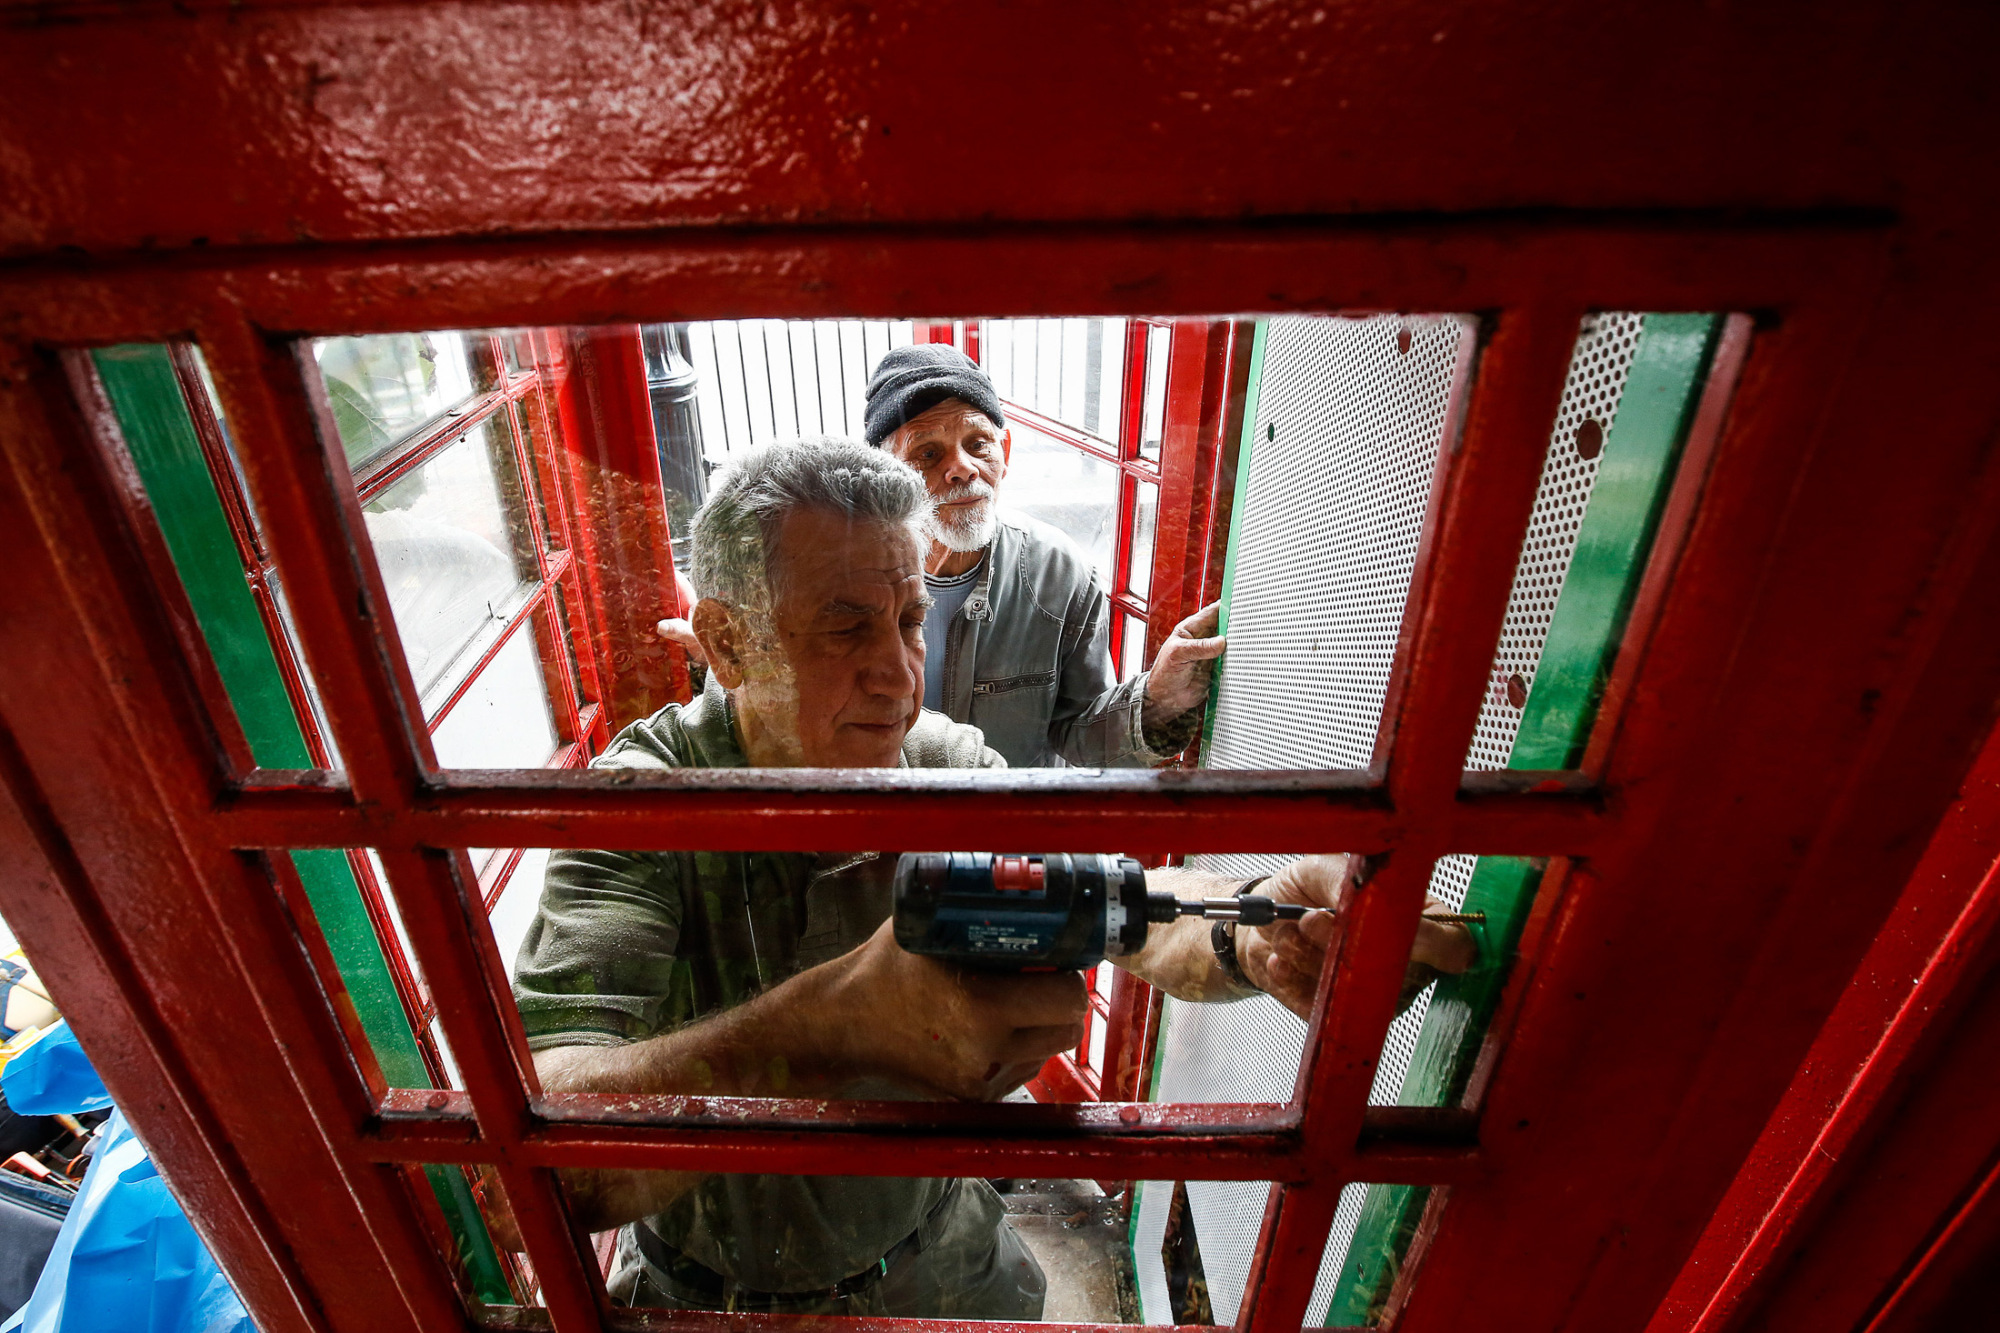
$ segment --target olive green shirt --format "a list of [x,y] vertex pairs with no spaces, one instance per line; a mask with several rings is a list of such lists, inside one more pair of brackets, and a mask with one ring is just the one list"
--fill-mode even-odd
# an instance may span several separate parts
[[[889,915],[893,854],[564,851],[551,857],[538,910],[523,939],[513,986],[531,1048],[619,1044],[651,1038],[741,1003],[798,972],[837,957],[862,944]],[[946,1180],[714,1174],[646,1223],[671,1245],[746,1288],[777,1293],[824,1288],[863,1271],[914,1230],[945,1194]],[[593,767],[639,769],[745,767],[725,694],[712,678],[690,706],[672,705],[620,732]],[[904,767],[996,768],[1006,762],[984,745],[980,731],[926,711],[901,747]],[[859,1081],[841,1091],[849,1097],[894,1098],[898,1089]],[[783,1070],[774,1070],[772,1087],[783,1092]]]

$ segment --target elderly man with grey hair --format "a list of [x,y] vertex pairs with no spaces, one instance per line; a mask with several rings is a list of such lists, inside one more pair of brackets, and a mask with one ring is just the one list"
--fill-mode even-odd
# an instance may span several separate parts
[[[538,1073],[547,1092],[990,1099],[1006,1094],[1079,1039],[1087,992],[1079,975],[970,974],[900,950],[889,924],[894,854],[567,851],[554,855],[518,960],[515,991]],[[722,476],[693,524],[694,563],[705,595],[691,618],[711,668],[702,696],[625,728],[595,766],[628,769],[765,766],[1004,767],[975,729],[919,708],[925,658],[923,548],[930,506],[920,477],[882,452],[848,442],[778,444],[750,452]],[[611,1290],[631,1305],[1019,1320],[1039,1318],[1045,1282],[985,1181],[599,1170],[564,1173],[578,1219],[591,1230],[622,1226]],[[1232,999],[1262,989],[1304,1014],[1335,928],[1331,912],[1246,932],[1221,958],[1204,922],[1190,919],[1156,931],[1127,967],[1184,999]],[[1268,892],[1328,907],[1338,902],[1341,857],[1297,861],[1271,880]],[[1197,871],[1168,871],[1158,881],[1186,897],[1223,895],[1238,885]]]

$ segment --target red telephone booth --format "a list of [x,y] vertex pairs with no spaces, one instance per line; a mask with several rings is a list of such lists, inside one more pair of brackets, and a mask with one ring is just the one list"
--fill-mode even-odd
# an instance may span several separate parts
[[[1009,6],[234,4],[1,6],[0,539],[9,576],[0,685],[0,908],[263,1330],[777,1326],[783,1317],[616,1308],[556,1173],[579,1167],[1178,1182],[1192,1217],[1236,1217],[1235,1326],[1692,1330],[1965,1327],[1991,1301],[2000,1123],[1992,1090],[2000,562],[1990,78],[1994,18],[1976,7],[1855,5],[1806,12]],[[1234,763],[1104,773],[616,775],[583,767],[612,731],[687,687],[650,623],[679,606],[643,327],[737,320],[912,320],[999,368],[1018,320],[1125,321],[1117,420],[1011,388],[1024,430],[1102,471],[1119,507],[1106,562],[1121,670],[1210,596],[1241,597],[1237,638],[1305,659],[1333,652],[1307,611],[1351,605],[1371,663],[1357,755]],[[900,846],[913,822],[948,846],[1115,848],[1194,860],[1350,852],[1367,861],[1281,1089],[1182,1096],[1148,1073],[1175,1057],[1136,987],[1101,996],[1106,1042],[1045,1071],[1039,1105],[549,1095],[537,1081],[488,917],[534,848],[866,850]],[[1506,961],[1481,990],[1436,991],[1400,1046],[1393,1024],[1424,897],[1456,858]],[[1310,564],[1346,506],[1408,515],[1366,567]],[[485,615],[429,620],[396,578],[451,551]],[[335,390],[326,348],[383,347],[380,402]],[[1593,414],[1584,351],[1622,339],[1616,420]],[[513,1200],[521,1258],[488,1240],[488,1183]],[[1561,625],[1580,568],[1594,590],[1594,637]],[[1606,529],[1595,501],[1611,463],[1635,520]],[[1392,1057],[1426,1090],[1373,1096]]]

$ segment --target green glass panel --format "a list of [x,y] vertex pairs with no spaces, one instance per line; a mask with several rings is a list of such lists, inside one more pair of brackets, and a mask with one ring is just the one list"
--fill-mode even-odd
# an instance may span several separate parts
[[[257,763],[267,768],[305,768],[313,763],[255,600],[166,347],[155,345],[128,345],[97,350],[92,357],[194,614]],[[428,1087],[431,1081],[345,851],[318,848],[290,853],[330,952],[385,1079],[393,1086]],[[462,1172],[454,1168],[427,1168],[478,1298],[492,1304],[511,1304],[514,1299]]]
[[143,345],[101,349],[93,358],[194,613],[257,763],[268,768],[307,768],[313,766],[212,479],[165,346]]

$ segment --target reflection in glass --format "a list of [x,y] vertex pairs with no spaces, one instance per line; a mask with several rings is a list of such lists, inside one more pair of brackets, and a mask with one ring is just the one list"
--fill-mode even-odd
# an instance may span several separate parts
[[1146,338],[1145,381],[1143,393],[1139,447],[1142,456],[1157,461],[1160,454],[1166,407],[1167,376],[1171,343],[1171,329],[1163,325],[1147,325]]
[[885,351],[914,342],[915,328],[911,321],[808,321],[742,320],[688,323],[684,326],[688,358],[695,373],[694,399],[702,451],[712,466],[749,447],[804,434],[829,434],[857,439],[862,434],[864,391],[870,372]]
[[509,638],[433,731],[432,740],[439,768],[530,768],[543,766],[557,749],[557,738],[543,673],[531,627],[524,625]]
[[428,697],[448,676],[461,679],[468,662],[451,671],[466,650],[506,618],[516,592],[537,577],[522,511],[518,471],[503,426],[489,419],[403,476],[365,506],[364,517],[410,668],[420,692]]
[[1148,666],[1145,652],[1147,621],[1134,616],[1125,615],[1121,656],[1120,679],[1130,679]]
[[1153,482],[1139,482],[1136,489],[1136,500],[1128,563],[1128,589],[1133,596],[1142,600],[1149,597],[1155,550],[1155,533],[1158,507],[1159,489]]
[[[1132,1249],[1143,1323],[1150,1325],[1208,1323],[1226,1327],[1237,1322],[1251,1274],[1256,1244],[1272,1189],[1268,1182],[1146,1181],[1134,1186]],[[1352,1185],[1343,1191],[1329,1245],[1322,1258],[1307,1312],[1306,1326],[1362,1324],[1364,1320],[1329,1321],[1325,1317],[1365,1185]]]
[[1014,428],[1011,460],[1002,487],[1003,506],[1052,525],[1077,544],[1091,560],[1102,588],[1109,588],[1118,506],[1118,470],[1112,465],[1032,430]]
[[474,367],[466,334],[451,332],[320,339],[313,346],[349,465],[358,467],[471,396],[474,389]]
[[1002,398],[1109,442],[1118,438],[1123,392],[1126,319],[999,319],[983,321],[981,359]]

